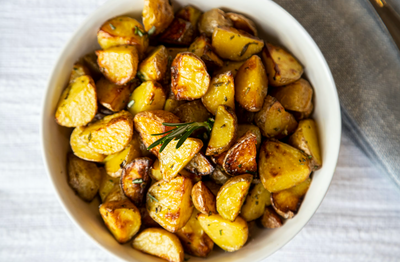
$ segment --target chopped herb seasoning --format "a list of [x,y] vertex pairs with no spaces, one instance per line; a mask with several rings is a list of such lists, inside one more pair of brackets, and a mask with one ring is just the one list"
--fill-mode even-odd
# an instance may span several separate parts
[[310,155],[307,157],[310,159],[313,157]]
[[232,40],[235,36],[234,35],[230,37],[230,40]]
[[238,164],[240,165],[237,167],[241,168],[242,166],[242,164]]
[[138,77],[140,81],[145,82],[146,80],[145,81],[145,77],[139,70],[137,73],[137,77]]
[[110,23],[109,24],[111,29],[114,30],[116,29],[114,25]]
[[143,179],[139,178],[135,179],[131,182],[134,184],[139,184],[143,183]]
[[227,124],[223,124],[220,128],[224,128],[226,125]]
[[258,194],[257,195],[256,193],[255,198],[258,199]]
[[135,31],[134,32],[135,34],[141,36],[139,37],[143,37],[146,33],[141,31],[141,29],[137,26],[135,26]]
[[209,210],[208,216],[211,216],[212,214],[211,210],[210,212]]
[[216,87],[218,87],[224,84],[224,82],[218,82],[213,85]]
[[248,87],[245,92],[245,95],[247,95],[250,90],[250,87]]
[[258,43],[256,42],[250,42],[245,45],[240,53],[240,56],[243,56],[246,52],[248,48],[251,44],[255,44],[258,45]]
[[90,142],[92,138],[92,134],[90,132],[88,136],[88,141]]
[[257,172],[253,171],[247,170],[245,172],[253,175],[257,175]]
[[75,67],[73,68],[75,71],[79,69]]
[[228,100],[226,96],[225,95],[224,100],[226,102]]
[[149,104],[149,105],[153,105],[152,104],[154,100],[154,98],[152,99],[151,100]]
[[282,109],[278,108],[278,112],[281,112],[281,110]]
[[130,108],[134,105],[135,101],[133,100],[129,101],[129,103],[127,105],[128,108]]
[[156,27],[155,26],[151,26],[153,27],[149,29],[151,30],[148,31],[148,35],[151,35],[155,33],[156,29]]
[[154,201],[159,202],[155,197],[148,193],[148,195],[152,201],[153,202]]
[[173,163],[170,167],[172,170],[174,168],[174,164]]
[[222,234],[222,230],[223,229],[219,230],[221,236]]
[[110,179],[109,181],[113,183],[114,181]]
[[314,166],[314,169],[318,169],[318,166]]
[[274,128],[275,131],[279,131],[279,128]]
[[254,202],[256,203],[257,206],[259,202],[258,201]]

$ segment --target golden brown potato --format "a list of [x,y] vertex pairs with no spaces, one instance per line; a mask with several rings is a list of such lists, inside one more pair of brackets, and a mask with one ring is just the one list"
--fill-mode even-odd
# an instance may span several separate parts
[[259,174],[264,187],[270,192],[276,192],[290,188],[299,184],[306,180],[311,172],[310,163],[308,156],[299,150],[279,141],[265,141],[261,147],[259,159]]
[[184,251],[182,246],[177,236],[163,229],[159,228],[148,228],[141,232],[134,240],[132,244],[133,248],[141,251],[167,260],[171,262],[184,262]]
[[250,189],[245,202],[242,207],[241,212],[241,216],[247,221],[251,221],[256,219],[262,216],[265,210],[265,207],[271,204],[270,199],[270,192],[267,191],[261,183],[258,184],[254,185],[255,186],[251,189]]
[[104,78],[99,79],[96,84],[97,92],[97,97],[100,104],[112,111],[116,112],[124,109],[129,101],[129,97],[133,88],[132,84],[121,85],[117,85]]
[[257,150],[261,145],[261,141],[262,137],[261,132],[259,127],[251,124],[241,124],[239,125],[238,126],[238,131],[237,135],[238,137],[242,137],[247,131],[251,131],[256,137],[257,141]]
[[160,169],[160,162],[158,158],[154,161],[154,162],[150,170],[149,174],[152,179],[156,181],[162,180],[163,179],[162,176]]
[[272,207],[266,207],[265,211],[261,219],[261,223],[263,227],[271,229],[278,228],[282,226],[282,220],[281,218],[275,211]]
[[217,214],[216,207],[216,200],[214,195],[213,194],[202,181],[199,181],[193,186],[191,194],[193,203],[196,209],[202,213],[207,214],[208,214],[212,213]]
[[104,203],[100,205],[99,210],[105,224],[110,231],[118,242],[122,244],[128,242],[139,230],[141,226],[141,219],[140,212],[135,205],[128,200],[124,200],[120,201],[113,201]]
[[171,57],[171,61],[175,59],[176,56],[180,53],[187,52],[188,50],[188,48],[186,47],[169,47],[167,48],[168,54],[168,56]]
[[[152,134],[158,134],[166,132],[173,129],[175,128],[170,126],[165,126],[161,123],[179,123],[180,121],[178,117],[171,113],[163,110],[156,110],[143,112],[138,113],[134,118],[135,129],[139,132],[142,141],[146,148],[159,139],[164,136],[152,136]],[[149,150],[155,155],[158,156],[161,145],[159,145]]]
[[209,112],[215,115],[217,111],[219,105],[224,105],[228,106],[234,110],[235,108],[235,90],[234,79],[232,75],[231,70],[222,74],[216,76],[212,78],[209,88],[206,94],[202,98],[202,102]]
[[312,113],[314,108],[313,103],[311,103],[311,105],[309,109],[307,111],[303,112],[299,112],[293,111],[292,113],[293,115],[298,121],[309,118]]
[[146,206],[151,217],[164,228],[169,231],[174,233],[183,227],[187,222],[189,220],[193,210],[193,204],[190,198],[193,185],[191,179],[183,176],[179,176],[168,182],[161,180],[153,184],[148,191],[146,199]]
[[242,107],[248,111],[252,112],[256,112],[260,111],[263,105],[268,89],[268,82],[264,67],[261,60],[257,55],[253,55],[241,66],[235,78],[235,96],[236,100]]
[[217,214],[208,215],[204,214],[199,214],[198,217],[200,224],[209,237],[213,240],[213,242],[226,251],[231,252],[238,250],[245,244],[248,238],[248,224],[244,219],[239,216],[233,221],[228,220]]
[[136,46],[141,57],[145,52],[149,43],[148,37],[144,35],[141,35],[138,31],[144,32],[143,26],[136,20],[130,17],[126,16],[119,16],[106,21],[101,27],[98,32],[97,35],[98,42],[102,49],[106,49],[117,46],[128,45],[132,45]]
[[297,126],[297,123],[293,115],[286,111],[284,107],[274,98],[268,95],[265,99],[263,106],[261,110],[255,114],[255,121],[258,127],[260,127],[262,134],[268,138],[274,138],[281,139],[294,132]]
[[169,112],[173,112],[176,108],[185,103],[187,101],[180,100],[182,101],[179,101],[173,98],[167,98],[164,105],[164,110]]
[[133,127],[133,121],[132,116],[129,112],[125,111],[120,111],[120,112],[105,117],[101,120],[95,122],[89,126],[84,129],[80,136],[83,141],[88,144],[89,147],[95,151],[102,154],[108,155],[116,153],[122,150],[131,142],[134,130]]
[[82,57],[82,63],[89,69],[90,75],[95,81],[102,77],[102,73],[101,73],[97,63],[97,56],[94,51],[87,54]]
[[212,37],[212,45],[214,49],[218,56],[222,58],[231,60],[236,61],[240,61],[245,60],[249,58],[253,55],[260,52],[263,48],[264,44],[263,40],[251,35],[244,31],[239,30],[232,27],[219,27],[214,30]]
[[245,174],[243,175],[235,176],[228,180],[220,189],[217,196],[216,204],[218,213],[224,218],[229,220],[234,221],[239,214],[241,210],[243,204],[245,200],[253,178],[253,176],[249,174]]
[[168,64],[168,53],[166,48],[162,44],[153,50],[147,57],[147,58],[142,61],[139,66],[138,73],[141,77],[141,80],[148,81],[160,81],[164,79],[167,70]]
[[165,103],[166,97],[165,91],[162,86],[158,83],[154,81],[145,81],[138,87],[134,90],[129,99],[128,108],[129,112],[134,116],[139,112],[155,110],[159,110],[163,109]]
[[99,189],[102,177],[104,170],[97,167],[95,163],[89,162],[81,159],[72,154],[69,154],[68,157],[67,171],[68,177],[68,182],[71,188],[76,192],[79,197],[85,201],[90,202],[94,199]]
[[233,22],[230,19],[225,13],[225,12],[220,9],[215,8],[208,11],[203,14],[200,18],[198,24],[199,29],[200,33],[204,34],[209,37],[211,37],[216,27],[226,26],[230,27],[233,26]]
[[160,170],[164,180],[168,181],[172,179],[177,176],[180,171],[185,168],[185,167],[194,157],[198,153],[202,147],[203,143],[200,139],[192,138],[187,138],[183,144],[177,149],[176,146],[179,141],[177,140],[172,140],[164,149],[159,155],[160,165]]
[[214,74],[214,76],[225,73],[229,71],[231,71],[233,77],[235,77],[239,69],[245,61],[224,61],[223,64],[223,66],[219,69],[213,72]]
[[118,180],[116,185],[110,190],[108,194],[105,198],[103,202],[104,203],[114,201],[120,201],[127,200],[127,198],[123,192],[122,188],[120,186],[119,180]]
[[255,25],[254,22],[242,15],[235,13],[230,13],[232,12],[226,14],[232,21],[233,23],[233,27],[244,31],[255,36],[258,36],[257,30]]
[[89,161],[98,162],[102,162],[106,157],[105,155],[101,154],[98,153],[89,147],[85,142],[80,135],[84,131],[85,127],[76,127],[73,131],[70,138],[70,143],[73,153],[80,158]]
[[269,43],[267,43],[264,48],[262,53],[262,57],[264,64],[266,68],[268,79],[269,84],[273,86],[280,86],[287,85],[297,80],[302,76],[303,72],[303,68],[301,64],[290,54],[280,47],[275,46]]
[[198,99],[205,95],[208,89],[210,81],[210,77],[207,71],[206,65],[199,57],[194,54],[190,52],[185,52],[183,53],[179,53],[175,58],[172,63],[171,71],[172,75],[171,84],[171,89],[175,96],[177,100],[193,100]]
[[161,227],[160,225],[151,218],[146,207],[140,207],[139,209],[140,211],[142,224],[143,228],[157,228]]
[[222,166],[224,162],[225,156],[226,156],[228,151],[226,151],[222,153],[221,154],[216,156],[212,156],[211,159],[215,164],[219,165],[222,169],[223,170]]
[[223,61],[213,52],[213,48],[212,48],[210,39],[205,36],[206,35],[202,35],[198,37],[194,40],[194,41],[190,46],[188,50],[193,53],[195,54],[203,60],[209,70],[214,70],[219,68],[223,66]]
[[154,29],[151,28],[156,28],[152,35],[157,35],[161,33],[169,27],[174,18],[173,8],[168,0],[145,0],[142,14],[144,27],[147,32]]
[[248,111],[240,106],[239,104],[236,104],[236,112],[239,124],[251,124],[254,122],[255,112],[252,112]]
[[277,213],[281,216],[286,219],[293,218],[297,213],[306,194],[311,183],[311,178],[307,178],[305,181],[293,187],[276,193],[271,193],[271,199],[272,205]]
[[183,169],[177,174],[185,177],[186,177],[192,180],[193,185],[194,184],[200,181],[202,177],[193,173],[190,172],[185,169]]
[[185,166],[185,169],[192,173],[202,176],[211,174],[214,170],[214,168],[210,161],[202,154],[204,153],[199,152],[199,153],[195,155],[193,159]]
[[292,136],[289,137],[288,143],[294,147],[298,149],[303,151],[307,155],[311,162],[311,167],[312,165],[314,171],[322,167],[322,160],[319,146],[318,137],[318,133],[316,125],[314,120],[310,119],[300,120],[298,127]]
[[234,111],[228,106],[220,105],[217,111],[213,128],[212,128],[210,140],[206,151],[206,155],[218,155],[228,150],[234,143],[236,139],[237,133],[237,119]]
[[203,13],[200,10],[193,6],[189,5],[187,5],[176,12],[175,16],[176,18],[180,18],[186,21],[189,21],[193,26],[196,31],[197,28],[197,23],[200,17]]
[[75,81],[75,79],[79,78],[80,76],[89,75],[90,77],[90,72],[88,68],[82,63],[80,62],[76,62],[74,65],[70,75],[69,83],[71,83]]
[[213,250],[214,243],[211,239],[205,232],[198,221],[197,216],[199,212],[195,209],[194,209],[191,217],[184,227],[177,231],[176,235],[178,236],[183,246],[185,252],[191,255],[201,257],[205,257]]
[[170,25],[163,33],[159,38],[158,38],[160,42],[170,44],[188,46],[192,43],[195,36],[195,29],[190,22],[184,20],[179,18],[175,18]]
[[96,88],[93,80],[89,75],[85,75],[75,79],[63,92],[60,97],[55,114],[55,118],[57,123],[62,126],[71,127],[85,126],[95,117],[98,108],[97,103],[97,99]]
[[102,178],[99,189],[99,194],[103,203],[105,202],[105,200],[110,193],[119,183],[119,177],[112,177],[104,173],[102,177]]
[[173,112],[183,123],[188,122],[188,123],[193,122],[202,122],[207,121],[210,116],[209,112],[200,100],[195,100],[183,104],[177,107]]
[[210,177],[216,184],[221,185],[225,184],[225,183],[232,177],[226,173],[221,166],[217,165],[214,171],[210,176]]

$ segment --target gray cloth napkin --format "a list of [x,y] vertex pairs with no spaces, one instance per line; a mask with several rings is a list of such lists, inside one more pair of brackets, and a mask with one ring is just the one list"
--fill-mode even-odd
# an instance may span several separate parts
[[[363,149],[371,159],[388,174],[399,187],[400,185],[400,53],[374,9],[368,0],[274,0],[299,21],[314,39],[324,55],[329,65],[336,83],[342,109],[343,125],[351,131],[352,137]],[[399,1],[393,3],[394,7],[399,7]]]

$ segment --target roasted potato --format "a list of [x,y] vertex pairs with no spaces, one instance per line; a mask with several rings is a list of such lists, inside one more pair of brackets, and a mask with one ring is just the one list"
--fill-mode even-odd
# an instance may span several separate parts
[[148,228],[141,232],[134,240],[132,244],[133,248],[138,250],[167,260],[171,262],[184,262],[184,251],[182,246],[177,236],[163,229],[159,228]]
[[105,202],[105,200],[110,193],[119,183],[119,177],[112,177],[104,173],[102,177],[102,178],[99,189],[99,194],[102,201],[103,202]]
[[245,61],[224,61],[223,66],[217,70],[213,72],[214,74],[214,76],[225,73],[229,71],[231,71],[233,77],[235,77],[239,69]]
[[168,63],[168,52],[166,48],[162,45],[160,45],[153,50],[140,64],[138,69],[138,73],[143,81],[159,81],[163,80],[167,71]]
[[179,101],[173,98],[167,98],[164,105],[164,110],[169,112],[173,112],[176,108],[185,103],[187,102],[182,100]]
[[239,30],[232,27],[224,27],[226,26],[216,28],[212,36],[212,45],[214,49],[218,56],[222,58],[231,60],[236,61],[240,61],[245,60],[249,58],[253,55],[260,52],[264,46],[264,42],[263,40],[251,35],[244,31]]
[[57,123],[62,126],[69,127],[73,127],[84,126],[88,124],[95,117],[98,108],[97,103],[97,97],[95,84],[92,78],[88,75],[84,75],[77,78],[64,90],[60,97],[55,114],[55,118]]
[[143,26],[138,21],[133,18],[126,16],[119,16],[106,21],[101,27],[98,32],[97,35],[98,42],[102,49],[107,49],[113,47],[127,45],[132,45],[137,47],[139,55],[141,56],[145,53],[149,43],[149,40],[147,36],[142,36],[138,31],[144,32]]
[[172,63],[171,71],[172,75],[171,84],[171,89],[175,96],[177,100],[193,100],[198,99],[205,95],[208,89],[210,81],[210,77],[207,71],[206,65],[199,57],[194,54],[190,52],[185,52],[183,53],[179,53],[175,58]]
[[306,153],[311,162],[311,167],[312,165],[314,171],[322,167],[322,160],[319,145],[317,128],[314,120],[310,119],[300,120],[298,127],[294,133],[289,138],[288,143],[294,147],[300,150],[304,151],[305,155]]
[[222,166],[224,162],[225,156],[226,156],[228,151],[226,151],[222,153],[221,154],[216,156],[212,156],[211,158],[213,162],[221,167],[223,171],[223,169]]
[[262,134],[268,138],[275,138],[280,139],[294,132],[297,126],[297,122],[293,116],[293,115],[286,111],[284,107],[274,98],[268,95],[265,99],[263,106],[261,110],[255,114],[255,121],[257,125],[261,130]]
[[129,99],[128,108],[129,112],[134,116],[139,112],[155,110],[159,110],[163,109],[165,103],[166,97],[165,91],[162,86],[158,83],[154,81],[145,81],[138,87],[134,90]]
[[211,37],[216,27],[226,26],[229,27],[233,26],[233,22],[230,19],[225,13],[225,12],[220,9],[215,8],[208,11],[203,14],[200,18],[198,24],[198,28],[200,33],[204,34],[209,37]]
[[231,252],[239,250],[246,242],[248,238],[248,224],[244,219],[239,216],[233,221],[228,220],[217,214],[213,214],[209,215],[200,213],[198,217],[200,224],[209,237],[213,240],[213,242],[226,251]]
[[80,135],[84,131],[85,127],[76,127],[73,131],[70,138],[70,143],[73,153],[80,158],[89,161],[98,162],[102,162],[106,157],[105,155],[98,153],[89,147],[85,142]]
[[264,48],[262,53],[262,57],[267,73],[269,85],[276,86],[280,86],[287,85],[297,80],[302,76],[303,72],[303,68],[301,64],[290,54],[286,51],[280,47],[275,46],[269,43],[267,43]]
[[237,135],[238,137],[242,137],[247,131],[251,131],[256,137],[257,143],[257,150],[261,145],[261,141],[262,137],[261,132],[259,127],[251,124],[239,124],[238,127],[238,131]]
[[74,65],[72,70],[71,71],[69,82],[70,83],[74,82],[75,80],[76,79],[80,77],[85,75],[89,75],[90,77],[90,72],[88,68],[82,63],[80,62],[76,62]]
[[266,206],[265,211],[261,219],[261,223],[263,227],[271,229],[278,228],[282,226],[282,220],[281,218],[275,211],[272,207],[267,207]]
[[112,111],[116,112],[124,109],[129,101],[129,97],[134,87],[129,83],[125,85],[117,85],[111,82],[105,78],[102,78],[96,82],[97,93],[97,97],[100,104]]
[[68,177],[68,182],[71,188],[76,192],[79,197],[85,201],[90,202],[94,199],[99,189],[104,170],[97,167],[95,163],[89,162],[81,159],[72,154],[69,154],[68,157],[67,171]]
[[193,173],[190,172],[185,169],[183,169],[177,174],[185,177],[186,177],[192,180],[193,185],[194,184],[200,181],[202,177]]
[[300,112],[292,111],[293,116],[299,121],[305,119],[309,118],[312,113],[314,108],[313,104],[312,102],[310,107],[307,111],[303,112]]
[[94,51],[83,56],[81,62],[89,69],[90,75],[96,82],[101,76],[102,78],[102,74],[98,66],[97,61],[97,56]]
[[179,18],[175,18],[170,25],[163,33],[158,39],[160,42],[169,44],[178,45],[188,46],[193,42],[195,35],[195,29],[190,22],[184,20]]
[[257,55],[253,55],[241,66],[235,78],[235,96],[236,100],[242,107],[248,111],[252,112],[256,112],[260,111],[263,105],[268,89],[268,82],[264,67],[261,60]]
[[125,111],[120,111],[120,112],[105,117],[101,120],[95,122],[89,126],[84,129],[80,136],[83,141],[88,144],[89,147],[95,151],[102,154],[108,155],[116,153],[122,150],[131,142],[134,130],[133,127],[133,120],[132,116],[129,112]]
[[311,183],[311,178],[307,178],[305,181],[291,188],[271,194],[271,202],[273,207],[277,213],[285,219],[292,218],[296,215],[306,194]]
[[146,201],[146,206],[152,218],[165,229],[173,233],[182,228],[187,222],[189,220],[193,210],[192,200],[190,199],[192,187],[193,185],[191,179],[183,176],[179,176],[168,182],[161,180],[153,184],[148,191]]
[[174,18],[174,14],[172,6],[168,0],[145,0],[143,9],[142,14],[144,27],[146,31],[154,30],[153,27],[156,28],[152,35],[157,35],[161,33],[169,27]]
[[216,207],[216,199],[214,195],[213,194],[202,181],[199,181],[193,186],[191,194],[193,203],[196,209],[202,213],[206,214],[210,214],[212,213],[217,214]]
[[310,160],[307,155],[299,150],[279,141],[265,141],[261,147],[259,158],[259,174],[264,187],[271,193],[283,190],[288,189],[301,183],[307,179],[312,171],[310,167]]
[[205,36],[206,35],[202,35],[198,37],[194,40],[194,41],[190,46],[188,50],[193,53],[195,54],[203,60],[209,70],[214,70],[219,68],[223,66],[223,61],[213,52],[213,48],[212,48],[210,39]]
[[[146,148],[148,147],[157,140],[163,136],[152,136],[152,134],[158,134],[166,132],[174,128],[175,127],[165,126],[161,123],[179,123],[180,121],[178,117],[171,113],[163,110],[156,110],[152,111],[147,111],[138,113],[134,118],[135,129],[139,132],[142,141]],[[158,156],[161,145],[158,145],[150,150],[154,155]]]
[[203,143],[200,139],[192,138],[187,138],[183,144],[178,148],[176,147],[179,141],[177,140],[172,140],[164,149],[159,155],[160,165],[160,170],[164,180],[168,181],[172,179],[178,175],[181,170],[185,168],[185,167],[194,157],[198,153],[202,147]]
[[167,48],[168,56],[172,58],[170,58],[171,62],[172,62],[179,53],[187,52],[188,50],[188,48],[186,47],[169,47]]
[[185,166],[185,169],[192,173],[203,176],[203,175],[207,175],[211,174],[214,170],[214,168],[210,161],[202,154],[204,153],[199,152],[199,153],[195,155],[193,159]]
[[207,121],[210,116],[211,116],[206,108],[200,100],[195,100],[183,104],[177,107],[173,112],[176,116],[178,116],[181,121],[190,123],[191,122],[202,122]]
[[241,212],[241,216],[247,221],[251,221],[256,219],[262,216],[265,210],[265,207],[271,205],[270,197],[271,193],[266,190],[262,184],[263,183],[261,183],[254,185],[253,189],[250,189],[245,202],[242,207]]
[[230,70],[226,72],[218,75],[212,78],[209,88],[206,94],[202,97],[202,101],[207,110],[214,115],[216,114],[219,105],[224,105],[228,106],[234,110],[235,108],[235,90],[234,79]]
[[251,124],[254,122],[255,112],[252,112],[248,111],[240,106],[239,104],[236,104],[236,112],[239,125],[240,124]]
[[122,244],[128,242],[139,230],[141,226],[141,219],[140,212],[136,206],[128,200],[123,200],[121,201],[113,201],[104,203],[100,205],[99,210],[102,218],[105,224],[110,231],[118,242]]
[[212,128],[210,140],[206,151],[206,155],[218,155],[229,149],[234,143],[236,139],[237,133],[237,119],[234,111],[228,106],[220,105],[217,111],[213,128]]
[[213,194],[216,197],[218,194],[219,190],[221,187],[221,186],[217,184],[213,181],[209,180],[204,180],[206,181],[202,181]]
[[180,18],[184,20],[189,21],[193,26],[196,31],[197,28],[197,24],[200,17],[203,13],[200,10],[193,6],[189,5],[187,5],[176,12],[175,16],[176,18]]
[[213,172],[210,176],[210,177],[216,184],[221,185],[225,184],[231,177],[231,176],[226,173],[222,167],[223,166],[217,165]]
[[103,202],[104,203],[114,201],[120,201],[127,200],[127,198],[124,193],[121,187],[120,186],[119,180],[118,180],[116,185],[110,190],[108,194],[105,198]]
[[143,228],[160,228],[161,226],[155,221],[151,218],[146,207],[140,207],[139,210],[140,210],[142,225]]
[[244,31],[255,36],[258,36],[257,30],[255,25],[254,22],[242,15],[235,13],[230,12],[230,13],[225,14],[229,17],[233,23],[233,27]]
[[149,174],[152,179],[156,181],[158,181],[163,179],[160,169],[160,162],[158,158],[154,161],[154,162],[150,170]]

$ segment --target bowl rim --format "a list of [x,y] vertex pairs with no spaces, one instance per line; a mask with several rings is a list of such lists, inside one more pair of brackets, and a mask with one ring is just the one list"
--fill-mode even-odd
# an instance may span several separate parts
[[[45,148],[45,143],[44,130],[46,127],[45,111],[47,102],[50,98],[49,90],[53,88],[51,84],[55,81],[58,65],[67,52],[68,46],[72,44],[76,36],[82,29],[84,25],[98,15],[107,6],[119,1],[120,0],[107,0],[87,16],[74,31],[65,43],[54,62],[50,73],[47,80],[43,98],[41,102],[40,123],[39,132],[40,138],[41,154],[47,175],[52,185],[52,188],[62,208],[74,225],[99,247],[116,258],[122,261],[128,261],[118,254],[96,240],[90,233],[86,231],[74,217],[61,196],[61,192],[57,188],[55,180],[50,170],[47,154]],[[273,248],[270,253],[253,261],[255,262],[261,261],[270,256],[290,242],[308,223],[317,211],[329,190],[337,165],[341,145],[342,125],[341,109],[337,89],[333,76],[326,60],[318,46],[310,35],[302,25],[287,11],[275,2],[270,0],[269,3],[286,15],[286,18],[290,19],[291,24],[296,27],[296,29],[308,43],[315,52],[316,58],[320,60],[319,63],[323,65],[323,69],[327,75],[334,92],[335,96],[331,98],[334,106],[337,112],[335,120],[337,129],[334,133],[338,136],[334,139],[338,141],[335,148],[330,148],[331,157],[334,158],[334,167],[329,178],[329,183],[324,193],[312,214],[308,217],[303,226],[298,229],[283,245],[279,245]]]

